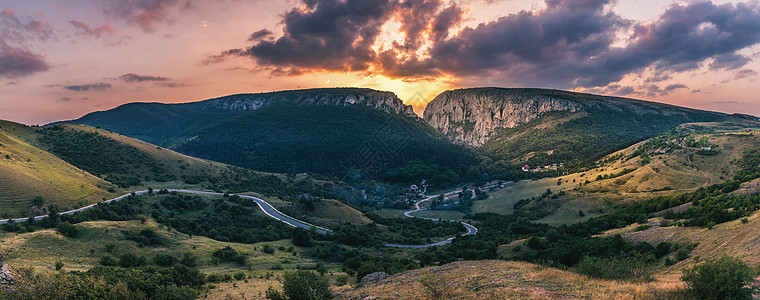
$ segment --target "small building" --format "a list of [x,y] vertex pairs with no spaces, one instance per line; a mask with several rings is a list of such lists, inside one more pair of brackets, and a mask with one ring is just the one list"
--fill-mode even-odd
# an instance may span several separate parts
[[522,166],[522,171],[523,171],[527,172],[531,170],[530,169],[529,165],[525,164],[527,165]]
[[410,191],[414,192],[415,193],[419,192],[419,187],[417,185],[413,184],[410,187]]

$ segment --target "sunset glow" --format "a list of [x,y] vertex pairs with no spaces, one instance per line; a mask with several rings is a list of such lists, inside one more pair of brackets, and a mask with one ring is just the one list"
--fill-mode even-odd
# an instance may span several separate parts
[[75,118],[92,111],[108,109],[129,102],[186,102],[233,94],[305,88],[353,86],[393,91],[420,115],[426,103],[442,91],[462,87],[492,86],[505,87],[541,87],[629,97],[717,111],[760,115],[760,101],[755,90],[760,69],[760,6],[757,2],[624,0],[616,1],[488,1],[396,0],[374,1],[340,0],[308,1],[241,1],[136,0],[60,1],[5,1],[0,7],[0,118],[34,125]]

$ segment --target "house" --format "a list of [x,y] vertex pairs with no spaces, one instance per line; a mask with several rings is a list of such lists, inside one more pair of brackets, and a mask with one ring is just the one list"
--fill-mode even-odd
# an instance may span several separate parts
[[418,193],[419,191],[419,187],[417,185],[413,184],[410,187],[410,191],[412,191],[414,193]]
[[525,164],[527,165],[522,166],[522,171],[526,171],[524,172],[530,171],[530,169],[529,165]]

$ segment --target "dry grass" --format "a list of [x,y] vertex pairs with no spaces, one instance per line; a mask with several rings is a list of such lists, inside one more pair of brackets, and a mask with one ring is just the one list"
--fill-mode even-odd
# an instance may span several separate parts
[[357,225],[365,225],[373,222],[359,211],[337,200],[329,199],[322,199],[321,201],[315,202],[315,210],[308,212],[309,216],[327,223],[333,226],[339,225],[342,222],[348,222]]
[[[754,133],[742,132],[730,132],[709,135],[695,135],[696,139],[707,136],[711,145],[717,145],[721,151],[719,155],[704,157],[695,153],[696,149],[677,149],[669,153],[654,155],[650,163],[642,166],[637,157],[630,160],[621,159],[610,161],[596,168],[552,178],[519,181],[491,194],[488,199],[474,202],[473,212],[491,212],[503,214],[510,214],[514,212],[513,205],[520,200],[538,196],[550,188],[554,193],[563,190],[569,195],[558,199],[562,203],[556,211],[538,221],[553,225],[572,224],[605,212],[613,205],[626,202],[644,200],[655,196],[677,194],[694,190],[705,185],[717,183],[730,179],[738,168],[731,163],[739,159],[748,150],[757,149],[760,145],[760,137]],[[647,141],[643,141],[624,149],[611,154],[607,158],[618,155],[627,156]],[[636,169],[632,172],[612,179],[596,180],[599,175],[619,174],[625,168]],[[578,215],[578,210],[584,210],[585,218]],[[693,157],[690,165],[687,158],[690,153]],[[590,184],[581,184],[588,180]]]
[[557,269],[544,267],[529,263],[509,261],[492,261],[469,261],[457,262],[438,267],[432,267],[400,273],[378,283],[356,289],[347,287],[336,289],[340,299],[361,299],[359,295],[375,296],[379,299],[430,299],[430,295],[419,281],[430,273],[440,281],[454,286],[449,295],[448,299],[639,299],[654,298],[664,292],[681,288],[681,283],[669,281],[666,277],[651,283],[636,284],[616,281],[592,279],[585,276]]

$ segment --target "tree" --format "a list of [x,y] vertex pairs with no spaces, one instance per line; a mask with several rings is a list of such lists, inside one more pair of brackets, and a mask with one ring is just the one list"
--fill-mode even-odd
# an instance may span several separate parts
[[41,196],[37,195],[39,196],[35,196],[32,200],[32,204],[37,207],[39,208],[43,206],[45,202],[45,199]]
[[313,245],[312,239],[311,238],[309,232],[299,228],[295,232],[292,241],[294,245],[301,247],[308,247]]
[[684,275],[680,278],[688,285],[688,291],[694,299],[752,299],[752,295],[758,290],[750,285],[757,273],[739,259],[726,255],[717,260],[711,260],[693,267],[684,271]]
[[75,225],[73,225],[67,222],[60,222],[57,227],[57,231],[64,236],[71,238],[76,238],[78,234],[78,230]]
[[276,290],[270,286],[266,292],[266,298],[274,300],[311,300],[334,299],[329,288],[329,282],[327,278],[318,275],[310,271],[298,270],[300,271],[288,272],[284,273],[282,278],[283,288],[282,292]]

